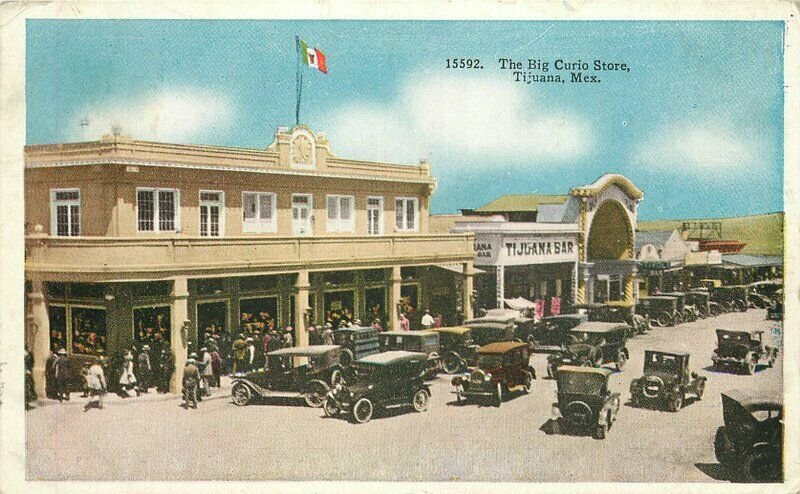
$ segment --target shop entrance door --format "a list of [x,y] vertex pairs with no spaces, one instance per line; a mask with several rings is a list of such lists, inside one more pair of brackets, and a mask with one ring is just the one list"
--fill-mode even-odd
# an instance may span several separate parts
[[204,343],[203,338],[207,332],[212,336],[217,335],[221,335],[227,332],[228,324],[228,304],[224,301],[212,301],[210,302],[199,302],[197,305],[197,319],[198,341],[201,345],[198,348]]
[[348,322],[352,322],[355,319],[354,314],[354,290],[344,290],[342,291],[326,292],[324,295],[324,305],[326,321],[332,325],[334,329],[345,326]]
[[294,235],[300,235],[302,236],[311,235],[312,231],[312,196],[305,194],[294,194],[292,197],[292,222]]
[[224,201],[222,192],[212,191],[200,191],[200,236],[221,236],[221,225],[222,217],[221,213]]

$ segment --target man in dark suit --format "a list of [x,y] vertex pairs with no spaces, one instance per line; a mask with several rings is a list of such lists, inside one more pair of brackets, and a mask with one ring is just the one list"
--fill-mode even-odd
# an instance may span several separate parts
[[68,384],[71,376],[71,363],[68,357],[65,349],[62,348],[57,351],[58,357],[54,364],[55,390],[57,399],[61,402],[64,400],[69,401],[70,399],[68,388]]
[[186,409],[190,406],[196,409],[197,407],[198,395],[198,388],[201,377],[199,369],[196,363],[197,359],[197,355],[193,353],[187,360],[183,372],[183,377],[182,381],[183,385],[183,396]]

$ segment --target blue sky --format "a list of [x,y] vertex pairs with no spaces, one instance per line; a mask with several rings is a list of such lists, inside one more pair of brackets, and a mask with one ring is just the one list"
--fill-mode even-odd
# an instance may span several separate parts
[[[27,25],[27,143],[32,144],[96,139],[117,123],[125,134],[140,139],[262,148],[271,143],[276,127],[294,124],[295,76],[295,34],[327,54],[328,76],[306,68],[301,122],[328,134],[333,152],[344,157],[412,163],[427,157],[440,184],[432,200],[432,212],[445,213],[478,206],[506,193],[564,193],[607,172],[623,173],[645,192],[639,219],[696,218],[769,212],[783,210],[783,22],[679,22],[217,21],[92,21],[28,20]],[[602,72],[600,84],[524,84],[513,82],[511,73],[498,69],[497,58],[592,61],[627,62],[631,72]],[[476,71],[445,69],[446,57],[478,57],[486,68]]]

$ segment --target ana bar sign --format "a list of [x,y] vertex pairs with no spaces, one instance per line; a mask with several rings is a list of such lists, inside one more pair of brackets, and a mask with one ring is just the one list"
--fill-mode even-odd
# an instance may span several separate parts
[[499,236],[479,235],[476,239],[474,246],[476,257],[475,265],[515,265],[542,264],[566,262],[575,262],[577,258],[577,240],[574,236],[558,235],[539,235],[513,236]]

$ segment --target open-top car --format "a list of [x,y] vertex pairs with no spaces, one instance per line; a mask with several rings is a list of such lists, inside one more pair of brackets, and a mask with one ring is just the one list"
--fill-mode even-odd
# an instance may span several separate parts
[[440,336],[438,332],[432,331],[405,331],[399,330],[379,333],[382,352],[399,350],[423,353],[428,355],[428,365],[426,373],[426,378],[430,379],[435,377],[438,370],[440,359]]
[[598,439],[605,439],[607,433],[616,419],[620,406],[620,394],[609,390],[609,377],[612,373],[610,369],[567,366],[560,367],[556,377],[557,383],[557,402],[553,404],[549,433],[558,433],[562,430],[572,433],[591,432]]
[[376,329],[369,327],[351,327],[336,329],[333,334],[335,344],[342,347],[341,362],[342,366],[347,366],[354,361],[380,352],[380,343]]
[[561,315],[545,317],[540,320],[524,338],[518,338],[522,341],[526,341],[530,346],[533,353],[551,353],[561,350],[563,344],[571,329],[588,320],[587,314],[562,314]]
[[686,304],[693,306],[696,310],[699,317],[702,318],[719,315],[721,312],[719,305],[711,301],[711,295],[709,291],[704,289],[692,289],[686,293]]
[[476,351],[479,346],[474,343],[472,339],[472,329],[464,326],[446,327],[434,328],[430,330],[439,334],[440,340],[440,350],[441,366],[443,371],[448,374],[455,374],[461,371],[467,367],[474,364],[476,356]]
[[452,380],[452,385],[456,387],[457,402],[479,397],[487,397],[491,399],[495,406],[500,406],[504,398],[508,393],[518,391],[528,393],[536,376],[534,370],[529,364],[530,351],[528,343],[522,342],[495,342],[477,349],[477,367],[471,371],[460,376],[455,376]]
[[689,354],[646,350],[644,357],[644,375],[633,380],[630,385],[631,401],[635,406],[644,406],[652,408],[659,408],[663,407],[672,412],[677,412],[683,407],[687,394],[694,395],[698,400],[702,399],[707,378],[689,370]]
[[629,352],[626,346],[627,336],[630,330],[628,325],[623,323],[587,322],[572,328],[561,350],[548,355],[548,376],[554,377],[558,368],[563,365],[599,367],[606,363],[614,362],[618,370],[622,370],[629,358]]
[[718,342],[717,347],[713,352],[712,357],[714,369],[721,369],[730,368],[738,370],[746,374],[754,374],[758,365],[765,365],[771,368],[778,357],[778,349],[769,345],[765,345],[763,341],[763,331],[758,330],[748,331],[740,331],[721,329],[716,330]]
[[674,297],[654,295],[656,296],[643,297],[639,298],[636,308],[636,313],[642,315],[646,315],[653,325],[661,327],[673,326],[682,322],[682,315],[678,310],[677,299]]
[[369,356],[355,362],[344,371],[343,379],[327,394],[324,404],[325,416],[333,417],[342,414],[348,414],[354,423],[364,423],[369,421],[376,410],[408,406],[412,406],[415,411],[420,412],[427,410],[431,393],[429,388],[422,379],[427,366],[428,355],[422,353],[401,351],[391,351]]
[[733,311],[745,312],[749,307],[749,290],[747,285],[728,285],[724,286],[715,287],[711,293],[712,301],[718,303],[724,312],[735,312]]
[[474,320],[464,325],[471,329],[471,336],[474,343],[479,346],[483,346],[493,342],[506,341],[510,341],[514,340],[517,328],[516,324],[507,324],[499,322],[494,322]]
[[266,368],[234,375],[231,391],[233,403],[242,406],[252,403],[256,398],[303,398],[309,407],[320,407],[331,386],[335,385],[341,377],[340,355],[341,347],[334,345],[316,345],[312,346],[286,348],[267,353]]
[[699,310],[693,305],[687,301],[687,296],[685,292],[663,292],[658,295],[661,296],[665,296],[674,297],[676,300],[676,309],[680,315],[679,322],[689,322],[696,321],[699,317]]
[[756,394],[740,391],[733,391],[722,394],[722,408],[724,425],[717,429],[714,442],[715,457],[734,479],[746,482],[781,482],[783,478],[783,436],[784,432],[782,396],[778,393],[770,394],[763,392]]

